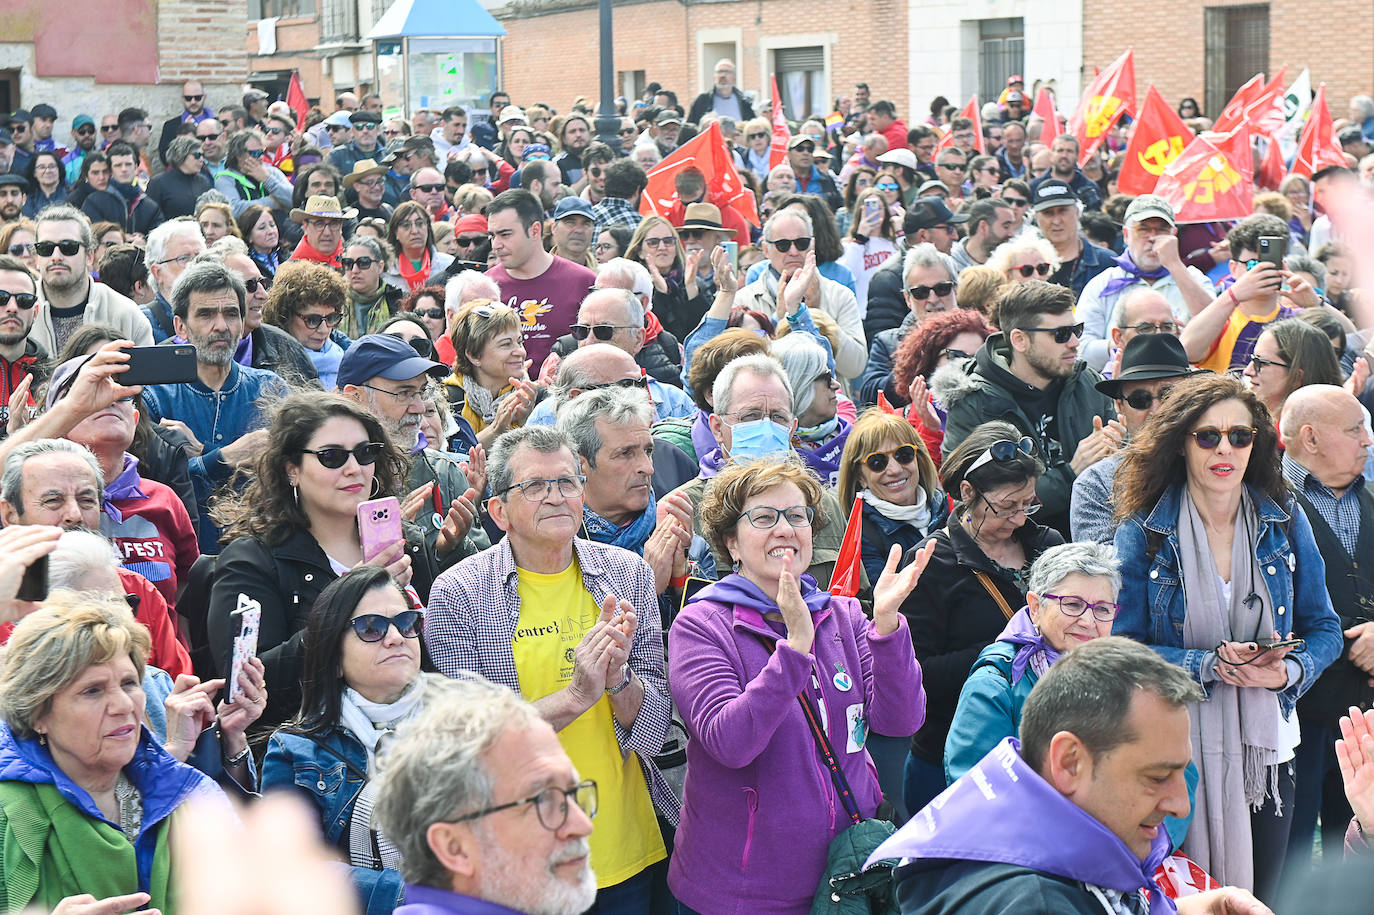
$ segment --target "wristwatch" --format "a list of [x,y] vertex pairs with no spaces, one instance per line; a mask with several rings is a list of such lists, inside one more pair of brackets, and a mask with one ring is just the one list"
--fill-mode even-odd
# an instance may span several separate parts
[[631,683],[633,679],[633,671],[627,663],[623,668],[624,674],[623,680],[618,684],[605,690],[607,694],[614,696],[625,690]]

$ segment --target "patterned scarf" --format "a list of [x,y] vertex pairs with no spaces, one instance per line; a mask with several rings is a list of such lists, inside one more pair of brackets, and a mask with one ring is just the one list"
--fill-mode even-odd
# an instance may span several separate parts
[[648,506],[639,516],[626,524],[618,526],[593,511],[584,504],[584,527],[589,539],[601,543],[621,547],[641,555],[647,540],[656,526],[656,500],[651,492]]

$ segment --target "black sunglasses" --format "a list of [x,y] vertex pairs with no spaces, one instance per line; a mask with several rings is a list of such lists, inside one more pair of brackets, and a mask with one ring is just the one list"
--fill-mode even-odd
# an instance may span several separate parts
[[632,378],[619,379],[615,381],[588,385],[582,390],[587,391],[598,390],[613,387],[619,387],[625,389],[647,389],[648,383],[648,379],[646,375]]
[[1050,271],[1050,263],[1042,262],[1034,265],[1022,265],[1016,268],[1022,277],[1029,278],[1034,274],[1038,274],[1043,277],[1048,275]]
[[90,126],[84,126],[76,129],[75,133],[80,136],[88,136],[95,133],[95,128]]
[[342,312],[334,312],[327,315],[316,314],[306,315],[296,315],[308,329],[314,330],[319,328],[322,323],[326,323],[328,327],[333,328],[338,326],[342,319]]
[[634,325],[617,325],[603,324],[589,325],[580,323],[571,325],[571,333],[576,340],[582,341],[593,335],[602,342],[611,340],[618,329],[639,329]]
[[966,359],[970,358],[974,355],[956,348],[951,347],[943,350],[942,353],[947,360]]
[[1010,205],[1014,207],[1022,207],[1029,206],[1029,201],[1024,199],[1019,198],[1005,197],[1001,198],[1006,201]]
[[446,185],[442,183],[430,183],[432,184],[414,185],[411,189],[426,193],[432,193],[441,191],[445,189]]
[[364,442],[350,449],[339,446],[331,446],[320,449],[301,449],[301,454],[314,454],[322,466],[328,469],[339,469],[345,465],[350,455],[356,459],[359,465],[366,466],[374,464],[385,451],[387,445],[377,442]]
[[918,301],[925,301],[932,292],[938,297],[948,296],[953,290],[954,286],[952,282],[945,281],[930,285],[919,285],[908,288],[909,294]]
[[1232,447],[1239,448],[1249,447],[1253,443],[1256,433],[1256,428],[1247,426],[1236,426],[1223,431],[1214,427],[1209,427],[1192,431],[1188,434],[1193,436],[1197,445],[1204,450],[1214,450],[1219,446],[1224,435]]
[[51,257],[55,249],[65,256],[75,256],[83,246],[83,241],[65,240],[60,242],[44,241],[35,242],[35,249],[38,255],[44,257]]
[[863,459],[864,464],[871,472],[880,473],[886,469],[889,463],[889,457],[896,460],[899,465],[905,466],[914,461],[917,455],[917,450],[914,445],[907,444],[900,446],[891,452],[876,451],[866,455]]
[[795,239],[778,239],[769,242],[781,253],[788,253],[794,245],[798,252],[806,252],[811,246],[812,238],[808,237],[802,237]]
[[424,318],[435,320],[442,320],[445,316],[445,310],[434,308],[432,309],[415,309],[414,314]]
[[1157,400],[1162,401],[1172,388],[1164,387],[1157,393],[1142,389],[1136,389],[1122,399],[1132,408],[1138,410],[1148,410]]
[[195,101],[199,101],[204,98],[204,94],[197,94],[193,95],[183,95],[183,99],[188,102]]
[[119,130],[118,125],[102,125],[100,128],[101,132],[107,133]]
[[12,298],[17,306],[20,310],[28,310],[34,307],[37,301],[37,297],[34,293],[11,292],[0,289],[0,308],[5,307]]
[[765,138],[770,135],[766,132],[755,132],[747,134],[746,139],[751,140],[761,138]]
[[405,638],[418,638],[422,632],[423,614],[420,610],[407,610],[390,617],[380,614],[364,614],[352,619],[350,625],[360,640],[369,643],[380,642],[385,638],[389,628],[394,625],[401,636]]
[[429,340],[422,336],[418,336],[405,340],[409,343],[419,356],[428,358],[433,353],[433,345]]
[[1081,337],[1085,329],[1085,323],[1081,323],[1052,328],[1035,327],[1031,328],[1021,328],[1025,332],[1043,332],[1051,334],[1055,344],[1066,344],[1074,337]]
[[270,290],[272,283],[270,278],[263,277],[245,279],[244,283],[246,291],[249,295],[255,294],[260,288],[266,291]]
[[458,236],[455,240],[457,245],[464,248],[473,247],[487,240],[487,236],[483,235],[476,235],[474,236]]
[[355,266],[362,270],[370,269],[376,262],[371,256],[362,256],[357,258],[340,257],[340,263],[344,271],[350,270]]

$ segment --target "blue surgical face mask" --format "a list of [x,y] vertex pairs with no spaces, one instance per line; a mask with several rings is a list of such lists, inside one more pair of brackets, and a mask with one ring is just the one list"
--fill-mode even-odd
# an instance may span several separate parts
[[732,427],[732,442],[729,452],[730,459],[742,461],[785,454],[790,448],[791,429],[766,418],[758,420],[738,423]]

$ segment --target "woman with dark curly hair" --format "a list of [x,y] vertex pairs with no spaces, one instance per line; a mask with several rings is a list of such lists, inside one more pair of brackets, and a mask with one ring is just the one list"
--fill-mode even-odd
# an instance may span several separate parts
[[[218,501],[211,512],[224,533],[207,615],[209,642],[217,670],[227,673],[236,625],[233,613],[243,596],[261,605],[258,651],[273,690],[263,724],[277,725],[299,711],[303,634],[310,609],[327,584],[364,563],[357,519],[358,504],[380,496],[399,495],[405,478],[403,457],[376,418],[343,396],[313,394],[293,395],[280,404],[269,427],[268,446],[253,464],[250,483],[243,491]],[[426,603],[435,571],[420,528],[404,523],[404,539],[371,559],[369,564],[383,567],[397,585],[408,589],[414,607]]]
[[[1114,541],[1122,564],[1121,610],[1112,631],[1150,645],[1166,660],[1181,666],[1207,690],[1208,699],[1190,708],[1193,758],[1201,777],[1184,852],[1222,883],[1252,888],[1262,900],[1273,898],[1286,853],[1295,788],[1291,764],[1300,736],[1294,709],[1298,698],[1343,649],[1341,629],[1325,586],[1324,565],[1307,518],[1294,502],[1280,467],[1277,431],[1262,401],[1233,375],[1200,373],[1175,382],[1170,393],[1123,454],[1113,493],[1119,525]],[[1306,650],[1272,641],[1297,636]]]
[[338,273],[324,265],[307,261],[291,260],[282,265],[276,275],[263,312],[263,320],[284,330],[304,347],[316,370],[320,383],[327,392],[334,389],[344,347],[331,336],[341,321],[348,296],[348,287]]
[[433,344],[432,356],[452,368],[455,355],[448,334],[448,323],[445,305],[445,291],[442,286],[430,284],[413,291],[401,302],[400,314],[408,314],[418,321],[422,321],[429,333],[429,337]]
[[980,312],[960,308],[953,311],[930,315],[911,330],[901,342],[894,361],[893,388],[908,406],[903,413],[919,433],[939,467],[943,435],[944,413],[930,393],[929,384],[937,370],[952,362],[960,362],[973,357],[992,331]]

